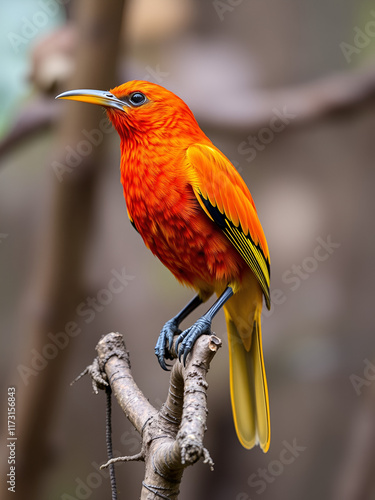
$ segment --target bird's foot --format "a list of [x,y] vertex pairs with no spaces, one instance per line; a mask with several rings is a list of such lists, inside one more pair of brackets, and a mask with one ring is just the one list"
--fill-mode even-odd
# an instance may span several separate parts
[[211,334],[211,322],[213,321],[204,315],[195,322],[192,326],[181,333],[178,338],[175,345],[175,349],[179,359],[181,362],[181,355],[183,358],[183,363],[185,367],[185,365],[187,356],[193,347],[196,340],[203,334]]
[[181,332],[178,327],[178,324],[175,318],[173,318],[166,322],[162,329],[156,344],[155,349],[155,355],[157,356],[159,364],[164,370],[168,371],[171,366],[165,363],[165,359],[169,359],[172,360],[173,358],[170,351],[171,351],[173,344],[173,337]]

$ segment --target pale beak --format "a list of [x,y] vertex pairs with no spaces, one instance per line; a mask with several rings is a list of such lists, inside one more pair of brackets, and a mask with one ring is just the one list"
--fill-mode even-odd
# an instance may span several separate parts
[[87,89],[80,89],[64,92],[57,96],[56,99],[65,99],[72,100],[100,105],[106,108],[114,108],[123,111],[128,107],[131,107],[127,103],[119,99],[108,91],[103,91]]

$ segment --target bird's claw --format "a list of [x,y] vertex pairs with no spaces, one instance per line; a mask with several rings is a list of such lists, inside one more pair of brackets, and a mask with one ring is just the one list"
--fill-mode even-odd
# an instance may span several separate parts
[[159,364],[163,370],[168,371],[171,369],[172,365],[165,362],[164,358],[158,355],[157,354]]
[[187,356],[190,352],[193,347],[196,340],[203,334],[211,334],[211,321],[203,315],[190,327],[181,333],[178,338],[175,345],[175,350],[177,354],[179,361],[181,361],[181,356],[184,367],[186,364],[186,360]]
[[165,359],[169,359],[172,360],[171,350],[173,345],[173,338],[175,334],[180,333],[180,330],[178,329],[178,325],[175,319],[170,319],[172,320],[167,321],[163,327],[160,334],[155,347],[155,354],[157,357],[159,364],[163,370],[168,371],[172,365],[165,363]]

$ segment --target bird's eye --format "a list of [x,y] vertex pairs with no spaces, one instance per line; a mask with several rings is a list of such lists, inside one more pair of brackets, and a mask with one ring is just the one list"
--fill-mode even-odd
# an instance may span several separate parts
[[129,100],[131,104],[135,106],[139,106],[143,104],[146,100],[146,99],[145,95],[140,92],[135,92],[130,96]]

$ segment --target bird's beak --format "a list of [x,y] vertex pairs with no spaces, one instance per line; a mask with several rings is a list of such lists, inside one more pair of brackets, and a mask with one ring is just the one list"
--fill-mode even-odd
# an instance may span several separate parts
[[79,89],[62,93],[55,98],[58,99],[65,99],[78,101],[90,103],[100,105],[107,108],[114,108],[123,111],[129,106],[127,103],[119,99],[108,91],[103,91],[87,89]]

